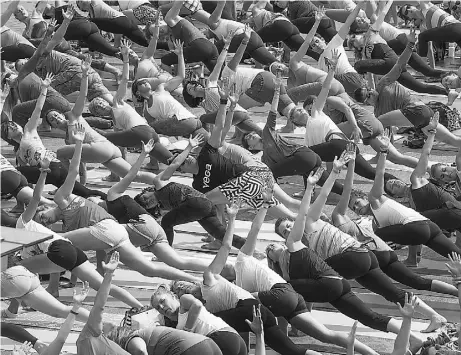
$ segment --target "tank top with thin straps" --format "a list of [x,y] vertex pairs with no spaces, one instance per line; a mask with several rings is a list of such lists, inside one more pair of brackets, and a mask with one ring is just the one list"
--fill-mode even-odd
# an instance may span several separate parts
[[[199,314],[196,322],[190,332],[207,336],[219,330],[229,328],[229,326],[220,318],[215,316],[202,307]],[[184,313],[178,313],[178,323],[176,328],[182,330],[184,329],[189,315],[189,311]]]
[[117,104],[117,106],[112,109],[114,117],[114,122],[116,128],[124,130],[128,130],[134,127],[141,126],[148,126],[148,123],[146,119],[140,115],[136,111],[132,106],[125,102],[121,104]]
[[391,199],[386,199],[384,203],[382,203],[380,207],[376,209],[371,208],[377,226],[381,228],[394,225],[404,225],[413,222],[420,221],[424,221],[428,219],[423,216],[416,211],[397,202]]

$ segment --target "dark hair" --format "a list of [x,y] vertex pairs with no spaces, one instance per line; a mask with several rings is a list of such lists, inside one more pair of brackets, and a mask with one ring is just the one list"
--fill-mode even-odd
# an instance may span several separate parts
[[198,107],[200,104],[204,99],[204,97],[195,97],[190,94],[187,90],[187,86],[188,84],[197,85],[197,84],[201,85],[201,83],[197,81],[183,81],[183,90],[182,92],[184,100],[188,106],[193,107],[191,108]]
[[14,140],[9,138],[8,136],[9,134],[9,129],[10,121],[5,121],[1,123],[0,135],[2,139],[12,146],[13,146],[15,152],[18,151],[20,144]]
[[288,217],[282,217],[278,219],[277,219],[274,226],[275,232],[277,234],[283,238],[283,235],[280,233],[279,228],[282,223],[286,221],[292,221],[294,220]]
[[360,27],[357,20],[355,19],[351,25],[350,27],[350,31],[349,32],[353,34],[358,34],[367,32],[367,29],[364,29]]
[[364,104],[367,98],[368,90],[369,89],[361,87],[363,88],[357,88],[354,92],[354,99],[359,102]]
[[306,106],[314,104],[314,103],[317,98],[315,95],[308,95],[303,104],[303,108],[307,107]]
[[140,205],[143,208],[151,215],[155,218],[160,218],[161,216],[161,209],[159,204],[158,202],[155,206],[148,208],[147,207],[148,205],[145,200],[140,197],[147,192],[151,192],[156,190],[155,189],[152,185],[151,187],[146,188],[140,193],[134,197],[134,201]]
[[396,15],[405,21],[411,21],[411,18],[406,14],[404,13],[406,12],[408,7],[412,5],[406,4],[400,7]]
[[457,72],[453,71],[448,71],[444,72],[444,73],[440,75],[440,79],[442,83],[442,80],[446,77],[453,75],[458,76]]
[[139,101],[143,102],[146,99],[139,94],[138,85],[140,79],[135,79],[132,84],[131,91],[132,89],[132,96],[138,100]]
[[247,141],[247,136],[251,134],[256,133],[255,131],[250,131],[252,132],[245,133],[242,138],[242,147],[249,151],[253,154],[256,154],[260,152],[258,150],[254,150],[250,149],[249,145]]
[[395,197],[395,196],[387,187],[387,182],[391,180],[397,180],[401,181],[400,179],[396,178],[390,178],[392,179],[387,179],[384,184],[384,192],[391,197]]

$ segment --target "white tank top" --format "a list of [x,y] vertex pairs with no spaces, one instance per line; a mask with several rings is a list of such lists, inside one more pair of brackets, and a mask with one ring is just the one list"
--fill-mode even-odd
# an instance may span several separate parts
[[118,2],[120,10],[123,11],[131,9],[135,9],[144,4],[149,4],[149,1],[147,0],[120,0]]
[[203,298],[206,302],[205,307],[209,312],[214,313],[235,308],[239,300],[254,299],[254,297],[248,292],[218,275],[215,278],[219,281],[212,286],[201,284],[201,290]]
[[179,102],[167,91],[163,90],[163,91],[154,92],[152,96],[152,105],[148,109],[148,113],[155,119],[164,120],[175,117],[180,121],[186,119],[197,117],[189,111]]
[[109,19],[121,17],[125,16],[124,14],[112,8],[112,7],[105,3],[101,0],[97,1],[97,2],[93,0],[91,3],[90,11],[89,12],[90,18],[109,18]]
[[404,33],[404,32],[389,24],[385,22],[384,22],[379,32],[380,36],[386,41],[390,41],[396,38],[401,34]]
[[309,117],[306,125],[305,142],[305,146],[309,147],[320,144],[326,142],[326,138],[328,134],[333,133],[337,134],[340,136],[345,136],[342,132],[332,120],[322,111],[316,111],[316,113],[310,117]]
[[391,199],[387,199],[378,209],[372,209],[373,214],[378,226],[381,228],[394,225],[404,225],[412,222],[419,221],[423,221],[428,219],[423,216],[418,212],[399,203]]
[[221,78],[230,78],[231,83],[235,85],[235,94],[238,98],[246,92],[252,85],[253,81],[259,73],[264,72],[263,69],[250,68],[239,66],[238,67],[235,72],[231,70],[228,66],[225,66],[222,72]]
[[113,113],[115,122],[115,127],[122,130],[128,130],[134,127],[141,126],[148,126],[148,123],[146,119],[138,114],[134,108],[124,101],[123,104],[119,104],[113,109]]
[[[202,307],[202,308],[195,324],[191,330],[191,332],[205,336],[206,336],[222,329],[229,328],[229,326],[220,318],[215,316]],[[189,312],[183,313],[178,313],[178,323],[176,328],[180,330],[184,329],[188,318]]]
[[55,153],[46,149],[41,140],[39,136],[29,136],[26,138],[22,138],[19,146],[18,155],[21,161],[25,163],[29,166],[40,166],[41,162],[47,151],[49,151],[53,157],[53,160],[56,161],[57,157]]
[[211,30],[216,36],[219,40],[223,40],[229,33],[234,32],[234,36],[243,33],[245,26],[245,24],[238,22],[230,20],[225,19],[221,19],[217,28],[213,30]]

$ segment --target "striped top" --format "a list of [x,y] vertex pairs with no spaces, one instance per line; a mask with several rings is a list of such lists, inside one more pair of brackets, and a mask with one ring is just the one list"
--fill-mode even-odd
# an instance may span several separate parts
[[424,16],[425,20],[421,25],[421,30],[426,30],[434,28],[443,27],[450,24],[456,23],[460,23],[456,18],[449,14],[444,10],[435,5],[434,5],[426,9],[421,9]]

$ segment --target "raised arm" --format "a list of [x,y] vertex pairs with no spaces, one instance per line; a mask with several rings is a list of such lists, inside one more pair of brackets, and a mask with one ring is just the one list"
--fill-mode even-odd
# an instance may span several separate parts
[[113,101],[114,105],[122,103],[127,91],[127,87],[129,79],[129,71],[130,67],[129,60],[129,51],[130,49],[128,41],[126,39],[122,39],[121,44],[121,52],[123,60],[123,66],[122,77],[120,82],[115,96]]
[[332,214],[333,220],[337,215],[342,216],[346,215],[346,213],[348,206],[353,186],[354,178],[355,162],[356,152],[355,147],[353,143],[349,143],[352,147],[348,147],[347,151],[350,156],[350,160],[349,161],[347,174],[344,183],[343,188],[343,192],[339,202],[336,206]]
[[237,68],[243,57],[245,51],[249,42],[249,41],[251,34],[251,30],[248,26],[245,29],[245,34],[240,45],[232,58],[227,65],[227,66],[231,71],[236,72]]
[[223,66],[227,57],[228,50],[232,39],[234,35],[233,31],[232,33],[228,33],[226,37],[224,39],[224,46],[221,52],[220,53],[215,66],[208,79],[208,82],[212,85],[217,82],[221,73],[222,69]]
[[154,138],[152,139],[146,144],[142,143],[142,151],[139,155],[137,160],[132,166],[129,172],[122,179],[109,189],[107,196],[108,201],[114,201],[119,197],[123,195],[126,190],[136,177],[136,176],[144,161],[147,156],[152,150],[155,144]]
[[264,330],[262,318],[260,309],[261,305],[259,303],[257,306],[253,306],[253,321],[245,320],[248,325],[254,334],[256,342],[255,349],[255,355],[266,355],[265,343],[264,336]]
[[439,121],[439,112],[437,111],[431,119],[429,125],[424,128],[425,132],[427,136],[427,139],[422,149],[420,157],[416,167],[413,171],[410,177],[410,181],[413,187],[417,187],[414,185],[419,185],[420,180],[424,178],[426,174],[429,161],[429,158],[434,141],[435,135],[437,130],[437,126]]
[[9,20],[13,14],[15,12],[20,1],[21,0],[13,0],[8,6],[5,11],[1,16],[0,21],[0,26],[4,26]]
[[354,355],[355,345],[356,332],[358,324],[358,323],[357,319],[354,323],[348,336],[347,349],[347,355]]
[[214,276],[219,275],[222,271],[226,263],[227,259],[232,247],[232,243],[234,231],[236,216],[238,212],[239,208],[239,203],[232,202],[229,206],[226,206],[228,217],[228,223],[226,232],[224,237],[222,241],[222,245],[219,250],[217,254],[210,265],[208,266],[203,275],[204,283],[206,285],[212,285],[214,282]]
[[192,150],[194,148],[198,146],[203,143],[205,139],[202,134],[198,134],[194,137],[190,136],[188,145],[185,150],[174,159],[165,170],[158,174],[154,180],[154,184],[157,179],[163,181],[169,180],[174,173],[184,162]]
[[404,355],[408,352],[411,330],[411,326],[412,318],[418,303],[418,299],[416,296],[412,296],[408,293],[406,293],[405,298],[405,303],[403,307],[397,302],[400,312],[402,316],[402,322],[401,327],[397,336],[395,340],[392,355]]
[[155,18],[155,24],[153,34],[148,46],[144,51],[141,57],[141,60],[149,59],[153,57],[155,53],[155,49],[156,50],[159,37],[159,25],[160,11],[157,11]]
[[217,4],[214,10],[211,15],[208,19],[207,24],[212,30],[216,29],[219,25],[219,21],[221,20],[222,13],[224,8],[226,4],[226,0],[222,1],[217,1]]
[[35,214],[41,200],[44,187],[47,175],[51,171],[49,168],[50,163],[53,158],[50,151],[47,151],[41,161],[40,168],[40,174],[34,189],[32,198],[27,206],[26,210],[22,214],[22,219],[25,224],[31,221]]
[[55,202],[59,205],[65,203],[65,202],[71,194],[75,184],[76,179],[79,175],[79,169],[81,157],[82,149],[82,143],[84,139],[85,135],[85,128],[81,124],[77,122],[72,128],[73,128],[70,133],[75,143],[74,153],[70,163],[66,178],[64,183],[58,189],[55,194]]
[[68,5],[66,11],[62,10],[62,12],[64,20],[63,22],[53,36],[51,40],[47,45],[45,49],[44,54],[50,53],[63,39],[69,25],[73,18],[75,11],[72,5]]
[[[458,254],[453,252],[452,254],[448,256],[449,262],[445,264],[451,274],[453,281],[454,286],[457,287],[458,291],[458,301],[461,309],[461,255]],[[458,346],[458,350],[460,350],[461,352],[461,342],[459,342]],[[458,335],[460,335],[459,332]]]
[[306,36],[303,43],[294,56],[290,59],[289,65],[291,70],[296,71],[299,67],[310,46],[313,39],[316,33],[320,23],[325,14],[324,10],[325,9],[321,8],[315,12],[315,21],[312,27]]
[[188,313],[188,314],[183,330],[189,332],[193,329],[196,324],[201,311],[202,311],[203,305],[198,299],[193,296],[189,294],[185,294],[180,297],[180,308],[179,312],[182,313]]
[[212,132],[208,140],[208,142],[212,147],[217,148],[221,147],[222,141],[222,131],[223,131],[227,105],[230,89],[230,81],[227,77],[223,83],[222,87],[218,87],[220,98],[220,105],[217,112],[214,127]]
[[90,55],[87,55],[84,60],[81,61],[82,78],[79,95],[71,111],[72,115],[68,118],[72,121],[76,120],[82,115],[84,108],[88,91],[88,72],[90,68],[92,59]]
[[393,0],[388,0],[386,4],[383,6],[380,5],[378,8],[378,14],[376,20],[370,27],[371,30],[378,33],[381,28],[387,14],[389,10],[393,3]]
[[171,27],[175,26],[181,19],[180,14],[181,9],[184,3],[184,0],[174,0],[172,6],[168,11],[164,17],[165,22]]
[[98,336],[102,333],[103,327],[102,317],[107,299],[110,291],[113,274],[119,263],[119,253],[116,251],[114,251],[111,256],[109,263],[102,262],[104,273],[104,277],[103,281],[100,286],[95,298],[94,305],[90,312],[87,324],[91,329],[96,336]]
[[228,98],[230,102],[229,108],[228,108],[224,124],[224,126],[221,133],[221,146],[225,144],[227,135],[231,128],[234,115],[234,113],[237,103],[238,99],[235,95],[234,89],[235,85],[232,85],[231,93],[230,94]]
[[395,82],[400,76],[402,72],[405,68],[412,54],[415,45],[416,39],[416,33],[413,25],[410,29],[410,33],[407,35],[408,41],[406,48],[400,56],[397,62],[391,70],[385,75],[380,79],[377,85],[377,91],[380,92],[382,87],[389,85]]
[[[309,210],[312,193],[314,189],[316,184],[324,172],[324,169],[320,167],[315,172],[311,171],[307,179],[306,183],[307,183],[305,192],[300,206],[299,211],[293,226],[286,241],[286,245],[291,252],[303,247],[301,240],[303,235],[305,226],[306,216]],[[295,245],[298,244],[298,247]]]
[[322,86],[321,92],[319,94],[313,105],[312,110],[319,112],[323,111],[324,106],[329,93],[334,76],[340,54],[338,54],[338,50],[334,50],[332,53],[332,59],[324,58],[327,64],[329,69],[328,74]]
[[247,255],[252,256],[256,248],[258,234],[264,222],[267,211],[270,206],[268,203],[264,203],[262,207],[258,211],[252,223],[250,230],[246,239],[245,243],[239,251]]
[[306,224],[310,224],[316,222],[320,217],[328,197],[335,182],[342,169],[350,160],[352,155],[351,151],[354,150],[355,152],[355,146],[351,145],[346,148],[346,149],[341,155],[339,159],[336,158],[333,163],[333,168],[328,178],[322,187],[319,195],[308,211],[306,220]]
[[180,86],[184,80],[186,76],[185,68],[185,64],[183,48],[183,43],[179,40],[174,40],[174,48],[173,52],[178,56],[178,62],[177,75],[164,84],[165,90],[172,92]]
[[376,169],[375,179],[371,190],[369,194],[369,198],[379,200],[384,194],[384,185],[385,165],[388,152],[389,148],[390,141],[387,131],[385,134],[378,137],[377,138],[380,144],[380,153],[377,164]]
[[53,75],[50,73],[48,73],[45,78],[42,82],[40,95],[36,103],[35,108],[31,116],[25,126],[23,131],[32,133],[37,131],[37,129],[41,122],[41,112],[45,103],[48,89],[53,79]]
[[359,13],[365,6],[365,1],[359,3],[349,15],[344,24],[342,25],[337,34],[340,37],[344,40],[346,39],[348,34],[350,30],[350,27],[355,20]]
[[344,114],[349,124],[353,127],[351,135],[351,140],[357,143],[362,137],[362,133],[358,125],[353,111],[349,105],[339,96],[330,96],[326,98],[326,102],[330,108],[336,109]]

